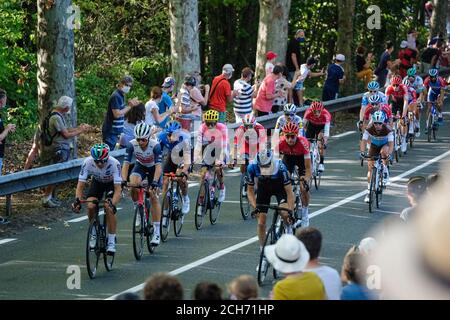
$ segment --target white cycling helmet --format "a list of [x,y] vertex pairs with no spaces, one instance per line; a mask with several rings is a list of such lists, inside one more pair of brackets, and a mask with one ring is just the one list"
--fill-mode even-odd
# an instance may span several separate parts
[[289,103],[287,105],[286,103],[283,109],[284,113],[294,113],[296,112],[296,108],[295,104]]
[[151,133],[151,126],[143,122],[141,122],[135,126],[134,131],[135,138],[149,138]]

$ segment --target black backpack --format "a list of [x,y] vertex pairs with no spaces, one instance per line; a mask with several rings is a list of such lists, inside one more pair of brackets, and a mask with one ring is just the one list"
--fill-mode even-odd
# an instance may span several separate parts
[[61,117],[62,119],[62,116],[57,112],[50,112],[46,117],[44,120],[41,133],[41,138],[45,146],[51,146],[53,142],[53,139],[60,133],[58,132],[54,133],[53,136],[50,132],[49,123],[50,118],[55,114]]

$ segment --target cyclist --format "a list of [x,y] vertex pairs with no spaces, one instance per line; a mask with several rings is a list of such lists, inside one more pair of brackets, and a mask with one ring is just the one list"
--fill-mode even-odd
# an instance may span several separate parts
[[[122,170],[122,180],[125,182],[128,176],[129,166],[134,155],[137,160],[130,176],[130,184],[134,186],[141,185],[142,181],[147,178],[150,186],[149,192],[151,203],[151,207],[152,219],[154,227],[154,233],[151,241],[151,245],[156,246],[160,244],[160,220],[161,210],[158,198],[159,181],[161,176],[161,164],[162,158],[161,147],[157,140],[150,138],[152,129],[147,123],[140,123],[136,125],[134,132],[135,139],[131,140],[128,144]],[[138,202],[138,188],[132,186],[131,191],[131,197],[136,208]]]
[[[161,147],[162,152],[167,151],[166,157],[163,166],[163,173],[175,173],[178,175],[183,175],[183,178],[178,180],[180,185],[181,192],[183,199],[182,213],[187,214],[190,209],[190,200],[188,194],[188,186],[187,181],[189,174],[189,168],[191,164],[191,138],[189,133],[182,129],[181,124],[177,121],[169,121],[165,126],[163,131],[157,135],[157,139]],[[167,190],[169,178],[164,176],[163,181],[162,193],[164,195]]]
[[[381,111],[376,111],[372,116],[372,123],[368,126],[363,135],[360,145],[360,154],[363,159],[366,155],[365,151],[367,143],[370,139],[371,142],[369,150],[369,156],[373,157],[379,154],[383,157],[384,172],[383,183],[385,186],[389,180],[389,174],[387,166],[389,155],[393,152],[394,144],[394,140],[392,131],[385,123],[385,114]],[[367,204],[369,201],[369,197],[371,176],[374,163],[374,161],[369,159],[368,162],[368,175],[367,173],[368,185],[367,194],[364,200]]]
[[[73,212],[80,213],[81,205],[80,199],[83,198],[83,193],[88,177],[93,176],[92,183],[87,193],[87,201],[100,201],[105,194],[104,206],[106,215],[108,232],[107,253],[112,254],[116,252],[115,244],[116,242],[116,236],[117,220],[115,215],[117,210],[116,206],[120,200],[121,194],[121,175],[120,177],[121,167],[119,161],[108,154],[110,150],[108,144],[100,143],[93,146],[90,151],[90,156],[85,159],[81,167],[76,190],[76,199],[72,206]],[[88,217],[90,222],[94,219],[96,204],[89,202],[87,206]],[[91,236],[90,247],[95,247],[97,237]],[[110,192],[114,192],[111,199]]]
[[389,105],[385,103],[382,102],[382,98],[378,95],[373,95],[368,99],[369,103],[365,111],[363,118],[363,123],[362,127],[363,131],[364,132],[367,127],[367,126],[372,119],[372,114],[377,111],[380,110],[385,113],[385,123],[392,127],[393,122],[393,118],[391,110]]
[[296,105],[291,103],[289,103],[284,105],[283,112],[284,110],[284,115],[280,116],[277,120],[275,127],[275,132],[279,135],[282,128],[283,128],[286,123],[290,123],[291,122],[295,123],[299,126],[301,135],[304,136],[303,123],[302,118],[295,113],[296,111]]
[[200,127],[195,148],[194,147],[195,157],[195,163],[202,163],[201,181],[203,184],[206,172],[205,168],[209,165],[217,165],[215,169],[219,180],[219,194],[218,201],[223,202],[225,198],[225,194],[226,190],[224,185],[223,170],[222,166],[225,164],[228,158],[228,132],[226,125],[222,123],[218,123],[219,117],[219,112],[215,110],[211,109],[203,113],[203,122]]
[[443,122],[442,110],[444,97],[444,92],[446,85],[446,83],[444,79],[438,75],[438,70],[433,68],[428,71],[429,76],[424,80],[424,85],[427,91],[427,120],[431,110],[431,106],[433,102],[436,102],[436,106],[438,113],[438,124],[442,124]]
[[292,174],[296,165],[298,168],[298,172],[300,185],[302,206],[301,213],[302,227],[307,227],[309,224],[308,208],[310,200],[309,186],[308,182],[310,181],[312,175],[311,168],[311,160],[309,144],[308,140],[304,137],[299,135],[300,129],[298,125],[292,122],[288,122],[282,129],[284,135],[280,138],[279,149],[280,154],[283,154],[283,162],[292,176]]
[[[294,206],[294,198],[289,173],[286,167],[280,159],[275,159],[272,150],[267,149],[259,151],[257,157],[248,165],[246,176],[246,180],[248,187],[248,198],[250,203],[255,209],[251,216],[257,216],[258,221],[257,232],[261,251],[264,245],[266,229],[267,205],[269,205],[272,196],[276,196],[277,200],[279,206],[288,209],[293,210]],[[279,211],[282,217],[288,233],[292,233],[292,229],[288,217],[287,211]],[[267,260],[263,259],[263,267],[264,271],[268,264]],[[255,195],[255,182],[257,185]]]
[[323,172],[325,168],[324,167],[324,161],[325,151],[329,135],[330,130],[331,114],[324,107],[323,103],[320,101],[314,101],[311,105],[306,111],[304,117],[304,126],[306,129],[305,135],[307,139],[313,139],[317,138],[319,147],[320,159],[320,163],[318,167],[318,172]]
[[420,134],[420,125],[419,116],[420,114],[417,102],[417,96],[416,91],[409,80],[407,78],[403,80],[403,84],[407,87],[408,91],[408,107],[407,111],[409,112],[413,112],[415,116],[414,123],[412,124],[414,129],[415,135],[417,138]]
[[369,98],[374,95],[377,95],[381,97],[381,102],[379,103],[387,103],[387,99],[384,93],[380,91],[379,92],[380,87],[379,83],[376,81],[372,81],[368,83],[367,90],[369,90],[365,93],[364,93],[362,98],[361,105],[358,127],[361,132],[364,132],[364,128],[362,126],[364,119],[364,117],[365,111],[369,103]]
[[386,95],[391,106],[392,113],[395,117],[394,121],[397,121],[397,117],[400,116],[400,131],[402,138],[401,146],[401,150],[404,154],[407,148],[406,139],[406,130],[407,130],[405,118],[407,113],[408,105],[408,90],[405,85],[402,84],[402,78],[396,74],[391,80],[391,85],[388,86],[386,90]]
[[232,150],[232,159],[236,160],[238,156],[243,157],[244,163],[241,163],[240,168],[242,174],[244,174],[249,163],[255,156],[262,145],[264,150],[267,142],[267,136],[265,128],[260,123],[256,122],[256,118],[251,113],[245,115],[242,119],[242,124],[236,129],[234,139],[234,147]]
[[412,87],[415,89],[417,97],[417,102],[419,106],[424,100],[425,102],[425,93],[426,93],[424,84],[423,83],[423,78],[416,74],[416,72],[417,72],[415,67],[414,67],[407,69],[407,76],[402,80],[408,79]]

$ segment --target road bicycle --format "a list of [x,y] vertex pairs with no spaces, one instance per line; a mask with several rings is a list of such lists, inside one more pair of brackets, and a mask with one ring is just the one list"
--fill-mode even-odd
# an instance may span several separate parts
[[[103,217],[103,221],[102,222],[99,216],[100,206],[98,200],[80,200],[80,203],[93,203],[95,206],[95,213],[93,218],[88,227],[86,246],[86,263],[88,274],[91,279],[95,278],[100,258],[102,255],[106,271],[111,271],[113,266],[115,255],[114,253],[107,253],[107,236],[106,232],[107,228],[107,224],[106,213]],[[107,197],[111,197],[113,193],[108,193]]]
[[[318,169],[320,162],[320,156],[318,144],[318,140],[316,139],[308,139],[310,142],[310,151],[311,163],[312,169],[311,167],[312,174],[310,183],[309,183],[312,188],[312,180],[314,180],[314,186],[317,191],[320,185],[322,173]],[[323,144],[323,139],[322,142]]]
[[412,147],[415,139],[416,127],[415,122],[416,124],[416,119],[415,115],[413,111],[408,111],[407,117],[408,121],[407,126],[407,143],[408,141],[411,149]]
[[251,206],[249,200],[248,201],[247,188],[248,190],[247,182],[245,177],[245,173],[247,169],[247,161],[249,160],[246,160],[245,171],[241,176],[240,181],[240,190],[239,188],[240,194],[239,198],[240,202],[240,208],[241,214],[243,219],[246,220],[250,217],[251,210]]
[[400,120],[400,116],[398,112],[396,116],[394,116],[394,121],[392,130],[394,139],[394,156],[397,163],[399,162],[399,158],[402,157],[401,147],[402,141],[401,127],[399,122]]
[[[279,276],[278,272],[273,268],[267,260],[265,256],[265,250],[266,246],[275,244],[282,234],[286,232],[282,217],[281,219],[280,211],[286,211],[289,215],[289,220],[294,223],[295,219],[292,210],[287,209],[279,206],[269,205],[264,205],[264,207],[270,210],[273,210],[272,222],[269,228],[266,233],[264,243],[260,253],[258,268],[257,273],[257,278],[259,286],[263,286],[268,280],[269,269],[272,269],[272,275],[274,280],[278,278]],[[296,230],[293,230],[294,235]]]
[[205,177],[204,178],[200,185],[199,190],[197,197],[195,212],[195,226],[197,230],[201,229],[203,225],[204,218],[209,210],[209,220],[212,225],[216,224],[220,213],[221,204],[218,200],[220,190],[219,189],[219,181],[217,175],[214,169],[222,166],[214,165],[205,165],[206,169]]
[[432,101],[434,102],[431,102],[431,109],[427,117],[426,125],[427,133],[427,139],[429,143],[430,141],[431,143],[432,137],[435,142],[436,140],[438,125],[437,121],[438,115],[436,106],[436,102]]
[[[300,185],[300,183],[303,183],[309,186],[304,180],[300,180],[299,170],[298,166],[295,166],[291,177],[293,193],[294,193],[295,201],[294,213],[293,213],[295,221],[297,222],[301,222],[300,217],[301,217],[302,203],[301,197],[302,195]],[[300,224],[296,224],[296,227],[300,227],[302,225]]]
[[384,165],[382,160],[388,159],[379,155],[375,156],[364,156],[361,160],[361,166],[363,166],[364,159],[373,160],[374,164],[372,170],[369,192],[369,212],[372,213],[375,205],[378,209],[382,200],[383,189],[386,187],[383,182],[384,172]]
[[167,173],[163,175],[168,177],[169,181],[168,188],[163,197],[161,209],[161,220],[160,227],[161,239],[164,243],[167,239],[170,229],[171,222],[173,222],[173,227],[175,236],[177,237],[180,235],[184,220],[182,212],[183,199],[178,181],[179,178],[182,178],[186,175],[182,174],[178,175],[174,173]]

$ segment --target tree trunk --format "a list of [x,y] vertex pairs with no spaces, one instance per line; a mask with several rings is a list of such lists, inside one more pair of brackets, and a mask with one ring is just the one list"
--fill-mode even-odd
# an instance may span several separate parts
[[[38,105],[40,124],[38,131],[39,133],[44,119],[55,105],[58,99],[64,95],[72,97],[74,101],[71,112],[68,119],[72,126],[76,126],[76,114],[77,116],[75,97],[74,72],[74,37],[73,26],[70,18],[73,14],[72,9],[72,0],[38,0],[37,43],[37,63],[38,69],[37,73],[38,89]],[[76,153],[76,143],[74,142],[74,149]],[[40,150],[44,152],[47,150]]]
[[262,79],[265,73],[265,64],[266,60],[265,55],[268,51],[273,51],[278,54],[277,62],[285,62],[288,37],[288,27],[289,15],[291,4],[291,0],[259,0],[260,7],[259,24],[257,43],[256,64],[255,76]]
[[195,71],[200,71],[199,37],[198,26],[198,0],[170,0],[169,3],[170,29],[170,35],[172,66],[172,72],[176,82],[176,87],[180,88],[185,75],[190,72]]
[[344,54],[346,60],[343,66],[345,71],[345,82],[343,86],[341,86],[344,95],[348,95],[356,92],[356,76],[353,69],[354,62],[353,38],[353,19],[355,11],[355,0],[338,0],[338,27],[337,50],[336,54]]
[[447,37],[447,33],[446,28],[447,18],[448,0],[433,0],[433,8],[431,20],[430,35],[430,39],[441,34],[445,38]]

